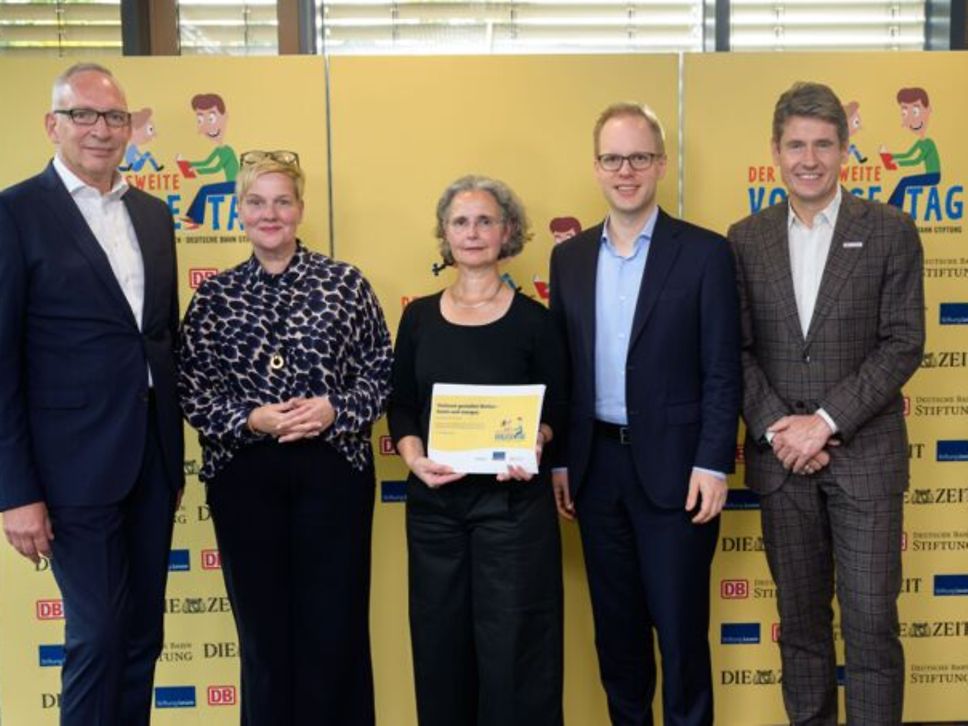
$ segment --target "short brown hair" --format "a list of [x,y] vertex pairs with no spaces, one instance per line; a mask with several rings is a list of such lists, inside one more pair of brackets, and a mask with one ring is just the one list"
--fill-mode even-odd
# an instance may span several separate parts
[[221,114],[225,114],[226,110],[225,102],[219,94],[211,93],[206,94],[196,94],[191,100],[191,108],[196,111],[203,110],[208,110],[214,108]]
[[845,147],[848,143],[849,133],[847,115],[839,99],[829,86],[813,82],[797,82],[779,97],[774,110],[772,129],[772,140],[774,144],[779,144],[786,122],[792,117],[804,117],[813,118],[828,122],[836,126],[839,143]]
[[594,152],[597,158],[600,150],[600,137],[602,129],[609,120],[620,117],[627,117],[640,118],[646,121],[652,130],[658,153],[665,154],[665,134],[662,124],[652,109],[645,105],[627,102],[620,102],[611,105],[603,110],[596,121],[593,131]]
[[899,104],[911,104],[919,102],[926,108],[930,106],[928,94],[923,88],[917,87],[901,88],[897,94],[896,99]]

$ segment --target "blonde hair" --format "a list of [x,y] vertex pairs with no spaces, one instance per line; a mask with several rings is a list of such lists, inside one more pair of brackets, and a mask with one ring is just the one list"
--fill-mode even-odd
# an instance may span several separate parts
[[262,175],[276,173],[283,174],[291,179],[297,201],[302,201],[305,184],[305,176],[300,167],[294,164],[283,163],[271,158],[265,158],[255,163],[243,165],[236,178],[236,196],[241,200],[253,183]]

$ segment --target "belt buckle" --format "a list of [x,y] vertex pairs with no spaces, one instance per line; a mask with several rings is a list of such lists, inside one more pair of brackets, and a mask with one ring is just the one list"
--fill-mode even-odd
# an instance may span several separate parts
[[619,438],[620,444],[625,445],[630,445],[631,441],[629,426],[618,426],[619,434]]

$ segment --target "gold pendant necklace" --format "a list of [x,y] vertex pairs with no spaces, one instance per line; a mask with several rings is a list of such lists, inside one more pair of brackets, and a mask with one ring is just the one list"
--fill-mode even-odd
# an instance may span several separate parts
[[465,303],[458,297],[453,285],[449,289],[450,295],[452,300],[457,307],[465,309],[478,309],[491,302],[496,298],[503,288],[503,281],[499,280],[496,288],[494,292],[476,303]]

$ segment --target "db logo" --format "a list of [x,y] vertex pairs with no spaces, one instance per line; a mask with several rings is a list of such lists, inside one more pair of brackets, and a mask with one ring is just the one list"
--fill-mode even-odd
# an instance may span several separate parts
[[901,551],[907,551],[908,547],[908,537],[906,531],[902,531],[901,540]]
[[380,436],[379,445],[380,454],[386,456],[392,456],[397,455],[397,452],[390,436]]
[[227,706],[236,704],[236,690],[235,686],[227,685],[210,685],[207,689],[207,701],[209,706]]
[[216,268],[191,268],[189,271],[189,284],[192,289],[196,289],[207,279],[217,274],[219,270]]
[[55,620],[64,618],[63,603],[61,599],[51,599],[49,600],[38,600],[36,603],[36,616],[38,620]]
[[219,550],[215,549],[206,549],[201,551],[201,566],[203,570],[208,570],[221,569],[221,560]]
[[749,587],[748,580],[725,580],[721,581],[721,599],[745,599],[749,597]]
[[773,623],[772,625],[771,632],[772,642],[778,642],[780,637],[780,623]]
[[906,417],[910,415],[910,396],[903,396],[903,415]]
[[740,464],[745,463],[745,452],[743,444],[737,444],[736,449],[735,458],[735,462]]

